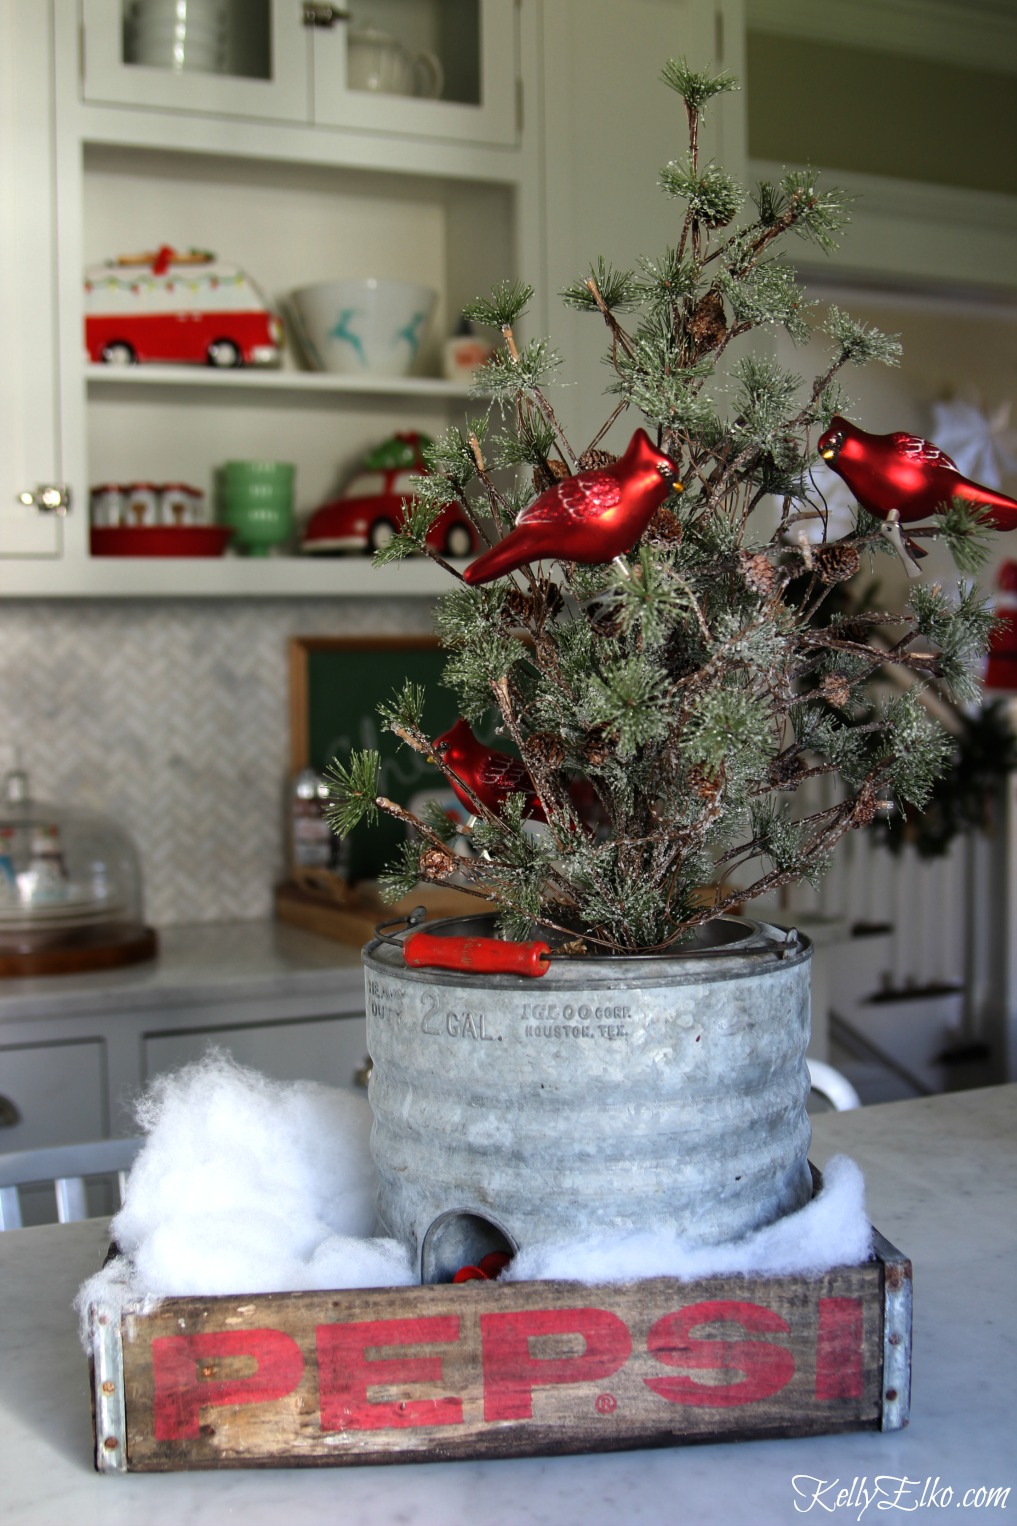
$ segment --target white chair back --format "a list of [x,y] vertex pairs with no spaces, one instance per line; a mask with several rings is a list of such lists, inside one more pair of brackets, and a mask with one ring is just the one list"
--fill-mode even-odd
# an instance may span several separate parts
[[122,1204],[127,1172],[143,1142],[141,1138],[120,1138],[87,1143],[19,1151],[0,1156],[0,1230],[22,1227],[20,1188],[41,1183],[52,1183],[55,1191],[58,1221],[62,1223],[79,1221],[89,1217],[85,1178],[96,1176],[116,1177],[119,1199]]

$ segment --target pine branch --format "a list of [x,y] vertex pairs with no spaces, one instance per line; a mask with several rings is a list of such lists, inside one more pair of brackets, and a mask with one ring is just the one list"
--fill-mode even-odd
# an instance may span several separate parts
[[496,701],[506,726],[528,769],[549,826],[559,847],[563,846],[561,837],[554,823],[557,815],[565,810],[562,799],[542,761],[528,744],[518,722],[507,677],[492,684]]
[[[528,352],[520,351],[516,343],[511,323],[503,323],[501,329],[510,365],[516,374],[510,369],[507,374],[511,380],[513,390],[518,397],[528,395],[537,406],[575,467],[578,459],[537,379],[539,373],[548,369],[549,360],[542,350],[531,347]],[[490,390],[489,384],[497,375],[497,368],[490,362],[477,373],[476,387],[479,392]],[[551,357],[551,363],[557,364],[557,357]]]
[[503,512],[506,507],[505,497],[496,487],[489,475],[476,432],[471,432],[468,438],[471,451],[475,460],[477,473],[486,491],[492,515],[499,537],[503,537],[506,531]]
[[595,278],[591,275],[584,283],[611,333],[614,355],[619,347],[629,356],[634,355],[631,339],[615,318],[613,310],[603,295]]

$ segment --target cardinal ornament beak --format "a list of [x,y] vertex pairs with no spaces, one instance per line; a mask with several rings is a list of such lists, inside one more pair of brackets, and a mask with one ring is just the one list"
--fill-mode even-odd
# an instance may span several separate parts
[[818,449],[820,457],[827,462],[831,462],[837,459],[844,443],[844,433],[838,430],[833,432],[828,432],[819,442]]

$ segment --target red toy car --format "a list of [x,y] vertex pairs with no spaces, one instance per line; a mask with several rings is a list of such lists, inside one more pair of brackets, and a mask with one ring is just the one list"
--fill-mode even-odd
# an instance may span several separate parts
[[[323,556],[358,552],[371,554],[389,543],[404,519],[404,502],[413,497],[412,478],[427,472],[421,449],[430,442],[425,436],[410,432],[396,435],[370,453],[341,496],[320,506],[311,516],[303,536],[303,551]],[[451,503],[443,510],[426,537],[427,544],[443,556],[461,558],[473,555],[480,545],[473,525],[458,505]]]

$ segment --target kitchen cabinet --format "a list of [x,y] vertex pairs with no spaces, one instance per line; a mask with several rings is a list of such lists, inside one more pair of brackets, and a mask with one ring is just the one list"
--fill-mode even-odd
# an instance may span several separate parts
[[[125,61],[122,0],[0,0],[8,48],[4,67],[39,86],[29,118],[38,167],[17,181],[19,227],[42,230],[38,241],[19,236],[19,262],[3,304],[33,361],[20,377],[19,447],[0,468],[0,594],[8,596],[432,595],[445,586],[445,575],[424,559],[368,574],[358,559],[100,558],[89,554],[88,487],[103,481],[187,481],[212,492],[223,461],[254,456],[296,461],[298,519],[339,489],[368,447],[401,427],[436,435],[484,407],[440,375],[440,347],[466,301],[507,277],[530,278],[536,287],[528,332],[554,331],[576,374],[600,374],[597,326],[559,313],[554,293],[601,252],[617,261],[670,240],[674,210],[655,190],[655,166],[681,150],[682,120],[673,95],[656,81],[670,52],[717,58],[718,16],[731,15],[726,35],[737,39],[740,0],[368,0],[353,5],[354,25],[374,24],[440,56],[447,82],[442,100],[384,96],[347,86],[347,27],[303,27],[297,0],[250,0],[237,10],[255,42],[227,76],[180,73]],[[418,279],[438,291],[438,307],[420,376],[359,382],[304,370],[292,344],[279,371],[90,366],[82,360],[82,271],[88,263],[165,243],[211,249],[244,267],[280,307],[294,287],[344,274]],[[46,518],[17,495],[49,480],[70,484],[72,510]],[[738,141],[739,102],[725,97],[712,114]]]
[[[247,0],[229,7],[224,71],[213,78],[216,110],[225,115],[350,128],[389,135],[475,143],[513,143],[517,135],[516,4],[511,0],[362,0],[348,8],[289,0]],[[154,66],[132,59],[127,0],[83,0],[84,54],[82,87],[85,101],[204,114],[208,112],[210,79],[202,73]],[[409,60],[423,55],[437,60],[437,75],[413,81],[422,94],[411,96],[356,87],[350,74],[350,40],[369,32],[390,38]],[[422,93],[441,85],[438,99]]]
[[[605,416],[597,386],[603,335],[585,315],[560,311],[554,295],[600,253],[617,266],[674,241],[676,209],[654,187],[655,167],[683,151],[682,120],[673,95],[657,83],[661,62],[672,53],[722,65],[746,80],[745,38],[766,29],[833,25],[792,0],[777,6],[742,0],[352,0],[352,22],[305,28],[300,0],[246,0],[232,9],[243,19],[226,75],[180,72],[127,61],[122,0],[0,0],[3,81],[0,144],[0,315],[8,343],[0,418],[0,596],[375,596],[436,594],[445,575],[424,559],[368,573],[359,558],[93,559],[88,538],[88,486],[103,481],[190,481],[212,493],[223,461],[255,455],[296,461],[298,518],[338,491],[368,447],[401,427],[435,434],[483,409],[440,375],[440,346],[466,300],[513,275],[535,283],[529,333],[549,333],[567,361],[561,411],[579,438]],[[281,370],[87,366],[82,358],[82,269],[87,263],[166,242],[208,248],[245,266],[279,306],[296,286],[346,273],[419,278],[440,296],[421,375],[365,382],[305,371],[291,343]],[[833,262],[802,248],[798,264],[811,282],[919,280],[959,292],[979,277],[1010,301],[1017,262],[1017,197],[835,172],[831,178],[861,192],[853,230]],[[371,25],[439,55],[447,83],[441,99],[377,94],[348,85],[349,31]],[[702,150],[738,174],[780,174],[780,165],[746,163],[746,90],[711,104]],[[985,68],[1002,67],[1003,49],[944,5],[939,49],[962,35]]]
[[[185,74],[124,62],[120,0],[51,0],[30,9],[1,0],[8,71],[25,83],[33,163],[4,162],[5,227],[18,259],[5,269],[4,308],[29,363],[6,373],[19,406],[6,414],[19,448],[6,451],[0,510],[0,592],[9,595],[265,593],[435,592],[441,580],[427,563],[365,581],[362,565],[281,557],[271,561],[91,558],[88,531],[88,486],[101,481],[189,481],[213,495],[217,470],[226,459],[269,455],[298,462],[298,512],[304,515],[339,489],[366,449],[399,427],[436,434],[466,411],[466,389],[440,379],[441,342],[467,299],[518,269],[520,247],[538,247],[530,140],[516,128],[521,41],[515,0],[457,0],[448,8],[414,0],[402,9],[430,20],[456,100],[419,100],[337,89],[345,106],[325,91],[328,51],[345,47],[345,32],[304,28],[295,2],[235,7],[247,30],[261,15],[270,28],[271,79]],[[369,379],[367,385],[303,370],[292,339],[283,369],[222,375],[196,368],[88,367],[82,357],[82,269],[89,263],[167,242],[215,249],[245,264],[277,307],[294,287],[341,273],[420,278],[440,296],[422,377]],[[72,480],[73,509],[66,517],[38,512],[34,483]],[[5,101],[15,150],[19,139],[16,96]],[[446,23],[454,11],[462,23],[452,35]],[[44,450],[49,430],[58,456]]]
[[[164,929],[158,960],[118,970],[71,977],[8,979],[0,982],[0,1152],[134,1134],[133,1102],[155,1077],[196,1060],[214,1046],[277,1081],[312,1080],[335,1086],[352,1086],[367,1057],[363,975],[359,950],[276,923],[256,921]],[[26,1223],[52,1217],[52,1195],[39,1191],[26,1200]],[[109,1211],[101,1195],[94,1211]]]
[[806,0],[745,0],[749,142],[753,179],[779,177],[785,166],[810,164],[824,167],[823,183],[840,186],[852,198],[851,223],[834,258],[804,244],[794,263],[811,284],[846,284],[845,275],[885,289],[952,290],[959,299],[989,299],[1012,314],[1017,277],[1017,198],[1011,157],[998,151],[1013,135],[1014,76],[1017,71],[1017,11],[989,0],[943,0],[935,5],[873,7],[864,0],[842,0],[838,5],[815,5]]

